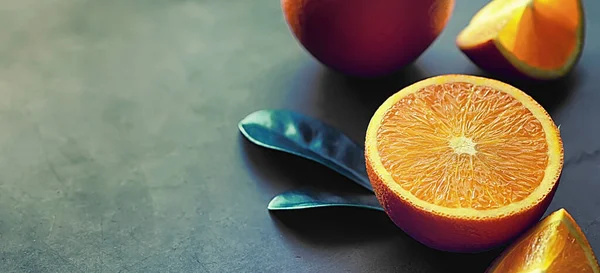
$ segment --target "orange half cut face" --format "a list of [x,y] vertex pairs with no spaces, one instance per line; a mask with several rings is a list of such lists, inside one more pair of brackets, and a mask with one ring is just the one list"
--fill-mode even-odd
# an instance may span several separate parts
[[563,147],[558,129],[545,109],[523,91],[497,80],[467,75],[442,75],[420,81],[403,89],[390,97],[382,104],[371,119],[366,135],[365,152],[368,174],[378,199],[394,222],[406,232],[425,244],[438,249],[465,252],[478,251],[504,243],[539,220],[553,196],[563,165]]

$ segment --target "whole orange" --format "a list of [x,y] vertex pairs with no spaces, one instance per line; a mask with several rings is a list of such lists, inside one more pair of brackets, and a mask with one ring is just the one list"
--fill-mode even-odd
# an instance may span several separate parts
[[283,13],[292,33],[308,52],[323,64],[343,73],[361,77],[374,77],[389,74],[416,60],[435,40],[446,26],[455,4],[455,0],[281,0]]

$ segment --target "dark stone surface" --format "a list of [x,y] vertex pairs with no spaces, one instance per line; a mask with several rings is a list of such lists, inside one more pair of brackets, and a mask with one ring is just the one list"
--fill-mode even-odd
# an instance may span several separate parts
[[[361,190],[342,177],[314,163],[253,146],[237,132],[237,122],[252,111],[265,108],[287,108],[320,118],[345,132],[357,142],[362,142],[368,121],[377,106],[391,93],[417,80],[444,73],[483,74],[454,47],[454,37],[485,1],[458,1],[456,11],[443,35],[415,64],[394,76],[374,81],[350,79],[321,67],[296,44],[283,20],[278,1],[216,0],[177,1],[139,0],[57,1],[7,0],[0,3],[0,199],[0,272],[435,272],[483,272],[498,251],[474,255],[447,254],[425,248],[395,228],[384,214],[357,210],[327,210],[297,213],[270,214],[265,207],[273,195],[300,185],[326,184],[349,190]],[[566,152],[566,162],[562,182],[549,212],[564,206],[578,221],[596,252],[600,252],[600,107],[600,78],[597,70],[600,65],[600,1],[587,0],[587,43],[580,63],[571,78],[551,85],[523,87],[547,108],[561,128]]]

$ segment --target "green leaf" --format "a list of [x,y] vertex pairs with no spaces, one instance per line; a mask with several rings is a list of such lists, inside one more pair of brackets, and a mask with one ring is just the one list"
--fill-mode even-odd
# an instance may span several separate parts
[[260,110],[249,115],[239,122],[238,128],[245,137],[255,144],[263,147],[285,152],[309,159],[324,165],[343,175],[372,192],[373,190],[367,175],[364,156],[364,149],[355,143],[343,133],[335,128],[319,120],[295,112],[284,110]]
[[374,194],[336,194],[328,192],[313,190],[306,188],[282,193],[274,197],[270,202],[268,206],[268,210],[293,210],[317,208],[330,207],[349,207],[362,208],[383,211],[383,209],[376,198]]

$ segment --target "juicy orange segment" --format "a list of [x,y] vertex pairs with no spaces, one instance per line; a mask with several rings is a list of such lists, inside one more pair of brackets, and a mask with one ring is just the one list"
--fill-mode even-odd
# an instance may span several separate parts
[[497,50],[516,68],[522,72],[539,78],[549,78],[564,74],[572,68],[577,60],[583,47],[584,31],[583,9],[580,0],[494,0],[489,4],[481,9],[473,18],[469,24],[457,37],[457,44],[464,51],[473,50],[491,40],[496,47],[484,50]]
[[379,152],[383,165],[399,185],[417,198],[426,202],[449,208],[471,208],[479,210],[498,208],[523,200],[540,185],[544,177],[548,159],[548,146],[542,124],[526,106],[510,94],[488,86],[480,86],[466,82],[458,82],[427,86],[414,93],[406,95],[390,108],[384,116],[377,135]]
[[366,169],[378,199],[393,222],[418,241],[436,249],[463,252],[476,252],[497,246],[516,236],[531,224],[538,221],[552,198],[563,166],[563,148],[558,129],[544,108],[523,92],[498,80],[466,75],[443,75],[423,80],[406,87],[386,100],[373,115],[368,127],[365,142]]
[[584,234],[573,219],[566,210],[560,209],[547,217],[519,239],[506,249],[504,253],[500,256],[488,270],[489,273],[515,273],[528,272],[561,273],[565,272],[590,273],[600,273],[600,268],[593,252]]
[[521,12],[520,16],[514,16],[509,22],[504,29],[499,32],[499,40],[506,50],[511,53],[519,60],[531,66],[549,70],[559,69],[568,62],[576,48],[578,31],[577,24],[572,25],[571,19],[578,21],[580,16],[577,7],[578,0],[562,0],[560,1],[534,1],[529,3]]

